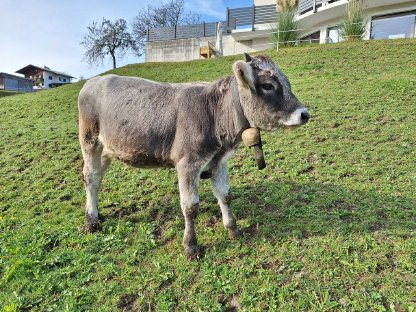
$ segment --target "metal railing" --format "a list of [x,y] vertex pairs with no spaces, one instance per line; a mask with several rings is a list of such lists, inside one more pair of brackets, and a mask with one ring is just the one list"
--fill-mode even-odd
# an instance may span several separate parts
[[311,11],[316,12],[316,10],[324,5],[339,1],[340,0],[301,0],[299,1],[298,10],[298,15],[302,15],[306,13]]
[[273,5],[256,6],[230,9],[227,8],[227,25],[229,28],[234,29],[240,26],[246,26],[251,25],[252,30],[254,30],[256,25],[270,23],[274,23],[277,21],[277,17],[276,4],[271,4]]
[[[189,25],[181,25],[170,27],[158,28],[152,29],[148,29],[147,34],[147,41],[159,41],[181,39],[195,38],[215,36],[218,22],[212,22],[210,23],[205,23]],[[226,21],[221,23],[226,24]]]

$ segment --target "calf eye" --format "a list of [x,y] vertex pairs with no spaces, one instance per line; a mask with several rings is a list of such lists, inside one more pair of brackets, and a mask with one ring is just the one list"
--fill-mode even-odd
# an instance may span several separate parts
[[267,91],[275,89],[274,88],[274,86],[272,84],[268,83],[264,84],[262,84],[262,88]]

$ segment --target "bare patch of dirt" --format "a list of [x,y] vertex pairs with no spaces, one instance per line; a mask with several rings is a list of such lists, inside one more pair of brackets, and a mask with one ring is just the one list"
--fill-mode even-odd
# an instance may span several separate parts
[[137,295],[133,294],[127,294],[121,296],[118,303],[117,302],[117,307],[122,311],[138,311],[138,308]]

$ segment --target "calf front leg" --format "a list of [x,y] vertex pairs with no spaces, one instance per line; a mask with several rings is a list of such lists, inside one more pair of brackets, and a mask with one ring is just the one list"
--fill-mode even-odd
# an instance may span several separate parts
[[185,221],[185,228],[183,242],[185,253],[188,259],[195,259],[201,254],[197,243],[197,239],[195,229],[195,220],[199,206],[198,186],[199,182],[200,170],[196,168],[190,163],[185,161],[178,162],[177,168],[180,198],[181,206]]
[[218,201],[222,214],[223,219],[223,223],[228,232],[230,238],[233,239],[239,238],[241,236],[240,232],[237,227],[237,225],[230,208],[231,199],[231,195],[229,183],[228,170],[228,165],[226,161],[220,163],[213,173],[211,180],[213,187],[213,192]]

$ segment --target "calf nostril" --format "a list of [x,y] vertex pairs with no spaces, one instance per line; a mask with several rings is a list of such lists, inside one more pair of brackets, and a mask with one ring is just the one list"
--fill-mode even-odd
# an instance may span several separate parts
[[304,111],[302,112],[300,117],[302,122],[307,122],[309,120],[310,116],[308,112],[306,111]]

